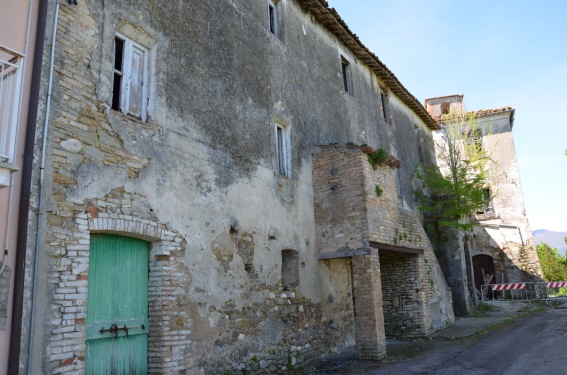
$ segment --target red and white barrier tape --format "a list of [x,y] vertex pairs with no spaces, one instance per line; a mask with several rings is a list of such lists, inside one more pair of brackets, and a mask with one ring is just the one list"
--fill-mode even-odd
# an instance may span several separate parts
[[524,283],[510,283],[506,284],[490,284],[493,291],[510,290],[522,290],[526,288],[526,284]]
[[567,287],[567,283],[566,281],[562,281],[560,282],[546,282],[546,288],[562,288]]

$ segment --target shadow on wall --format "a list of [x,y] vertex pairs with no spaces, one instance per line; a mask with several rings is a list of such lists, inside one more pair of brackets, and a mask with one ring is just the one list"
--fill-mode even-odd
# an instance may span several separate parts
[[470,232],[458,232],[454,229],[446,229],[441,239],[434,243],[435,252],[452,292],[455,312],[456,316],[466,316],[472,313],[474,307],[481,298],[481,286],[486,284],[520,282],[537,282],[543,280],[540,274],[541,270],[533,241],[530,237],[527,243],[508,241],[499,245],[485,227],[478,225]]

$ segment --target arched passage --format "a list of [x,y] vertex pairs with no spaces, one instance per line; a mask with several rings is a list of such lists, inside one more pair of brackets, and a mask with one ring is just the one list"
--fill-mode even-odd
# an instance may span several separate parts
[[[477,290],[481,291],[481,286],[487,283],[495,283],[495,279],[494,262],[492,257],[488,255],[482,254],[472,256],[474,276],[475,286]],[[492,278],[489,277],[492,276]]]

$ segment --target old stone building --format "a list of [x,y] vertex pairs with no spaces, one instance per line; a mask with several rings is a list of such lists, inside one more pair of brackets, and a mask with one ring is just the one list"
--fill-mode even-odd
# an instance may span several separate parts
[[[325,0],[246,0],[159,2],[144,0],[114,2],[87,0],[76,5],[50,2],[47,40],[57,40],[46,48],[43,71],[44,106],[46,143],[37,140],[34,202],[44,201],[43,207],[32,206],[31,217],[44,216],[37,231],[30,227],[24,321],[33,313],[31,327],[24,326],[20,366],[34,373],[108,373],[112,370],[157,373],[217,374],[230,373],[286,373],[290,367],[299,371],[305,359],[357,345],[362,359],[382,359],[386,354],[385,337],[413,338],[426,336],[454,321],[451,296],[417,212],[413,196],[413,165],[435,160],[431,131],[439,125],[378,58],[365,48]],[[375,149],[388,155],[388,163],[371,166],[367,156]],[[43,152],[47,161],[40,171]]]
[[[487,284],[529,281],[541,281],[543,276],[526,213],[512,132],[515,109],[508,107],[503,108],[475,111],[476,131],[468,141],[487,151],[491,158],[490,167],[493,171],[492,178],[485,192],[485,207],[476,211],[475,218],[478,224],[466,241],[462,241],[462,258],[464,267],[451,267],[455,282],[463,293],[457,293],[462,301],[462,305],[468,304],[470,300],[480,296],[481,286]],[[462,94],[442,97],[426,99],[425,106],[431,115],[443,126],[443,114],[465,111]]]

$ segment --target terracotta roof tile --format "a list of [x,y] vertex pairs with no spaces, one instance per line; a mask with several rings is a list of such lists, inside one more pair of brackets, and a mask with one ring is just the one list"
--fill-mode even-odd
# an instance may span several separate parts
[[[465,113],[470,114],[474,114],[478,116],[482,116],[486,115],[513,110],[513,109],[514,108],[506,106],[508,107],[504,107],[495,109],[484,109],[473,111],[468,111]],[[437,122],[441,122],[445,120],[449,120],[451,118],[451,114],[442,114],[444,115],[434,116],[433,115],[433,119]]]

